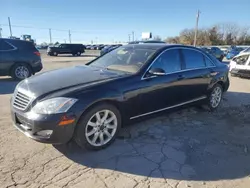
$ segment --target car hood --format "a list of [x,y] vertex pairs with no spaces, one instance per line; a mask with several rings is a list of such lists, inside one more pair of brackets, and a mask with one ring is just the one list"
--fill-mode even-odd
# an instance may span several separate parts
[[35,98],[42,95],[59,91],[64,89],[68,89],[76,87],[76,88],[95,84],[105,81],[111,80],[120,77],[125,76],[125,74],[121,72],[117,72],[105,70],[100,68],[87,66],[76,66],[74,67],[60,69],[52,71],[45,72],[32,77],[28,78],[23,81],[17,86],[18,90],[26,91],[30,94]]

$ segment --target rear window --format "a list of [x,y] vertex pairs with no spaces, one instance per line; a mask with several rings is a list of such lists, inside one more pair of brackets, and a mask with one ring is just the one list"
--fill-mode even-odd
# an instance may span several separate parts
[[15,48],[8,43],[3,40],[0,40],[0,51],[6,51],[14,49]]
[[19,49],[26,49],[33,50],[37,50],[35,46],[32,42],[23,41],[19,40],[21,41],[16,40],[15,42],[14,40],[10,42]]
[[201,68],[206,66],[203,58],[203,54],[197,51],[188,49],[184,49],[182,50],[182,54],[183,54],[186,65],[186,69],[188,69]]

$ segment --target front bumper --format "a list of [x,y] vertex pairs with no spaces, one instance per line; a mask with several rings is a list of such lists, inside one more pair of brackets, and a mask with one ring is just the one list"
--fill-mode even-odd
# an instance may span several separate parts
[[250,70],[244,69],[240,69],[232,68],[230,72],[232,74],[244,77],[250,77]]
[[[28,137],[39,142],[45,143],[56,144],[61,144],[66,143],[72,139],[74,133],[75,123],[75,122],[71,124],[60,126],[58,125],[63,115],[68,115],[66,114],[41,115],[28,112],[24,113],[17,110],[12,107],[11,114],[14,125],[17,129]],[[43,136],[39,135],[39,132],[44,130],[48,130],[53,131],[51,135],[49,135]],[[72,117],[74,115],[72,114],[67,114]]]

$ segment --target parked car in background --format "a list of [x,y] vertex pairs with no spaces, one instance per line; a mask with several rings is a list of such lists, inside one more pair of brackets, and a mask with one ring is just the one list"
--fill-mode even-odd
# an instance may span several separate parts
[[212,48],[208,47],[200,47],[201,49],[207,53],[211,54],[212,55],[217,59],[220,61],[222,61],[224,57],[224,54],[222,50],[221,50],[217,47],[210,47]]
[[235,76],[250,77],[250,52],[243,52],[245,53],[241,53],[233,58],[230,62],[229,71],[230,69],[231,76]]
[[90,50],[95,50],[97,45],[92,45],[90,48]]
[[210,48],[210,52],[214,57],[215,55],[216,59],[219,59],[217,60],[222,61],[224,57],[224,53],[220,48],[216,47],[212,47]]
[[32,75],[42,70],[43,66],[42,65],[40,54],[32,42],[22,40],[12,39],[0,38],[0,76],[10,76],[16,80],[21,80],[31,76]]
[[101,44],[96,46],[96,50],[102,50],[103,49],[105,45]]
[[110,45],[108,46],[107,46],[101,50],[100,55],[103,55],[109,52],[110,52],[115,49],[123,45]]
[[232,49],[229,49],[228,53],[227,53],[226,57],[229,61],[231,59],[240,53],[240,52],[241,51],[236,48]]
[[226,56],[228,52],[229,47],[220,47],[220,49],[223,53],[225,57]]
[[92,46],[93,45],[87,45],[86,48],[87,49],[89,50]]
[[53,46],[49,46],[47,49],[47,54],[51,56],[57,56],[59,54],[72,54],[74,56],[79,56],[83,53],[85,52],[85,46],[81,44],[68,44],[64,43],[66,44],[61,44]]
[[245,49],[241,51],[240,50],[240,54],[248,52],[250,52],[250,47],[249,47]]
[[170,109],[190,104],[205,105],[211,110],[217,109],[221,101],[223,92],[227,91],[229,86],[228,73],[228,67],[218,61],[212,56],[195,47],[179,45],[153,44],[138,44],[123,46],[114,50],[109,53],[94,60],[85,65],[51,71],[31,77],[25,82],[21,82],[15,89],[11,104],[11,110],[12,118],[17,129],[29,137],[40,142],[49,143],[66,143],[73,138],[80,147],[95,150],[105,148],[114,141],[119,131],[128,121],[160,112]]
[[138,44],[151,43],[166,43],[164,41],[154,40],[143,40],[141,41],[134,41],[127,43],[130,44]]

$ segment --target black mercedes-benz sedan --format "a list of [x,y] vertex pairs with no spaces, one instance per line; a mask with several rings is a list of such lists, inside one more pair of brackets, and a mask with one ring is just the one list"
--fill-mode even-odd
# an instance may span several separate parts
[[69,141],[73,138],[80,146],[89,149],[100,149],[105,147],[114,141],[118,132],[126,121],[157,113],[172,108],[194,103],[205,105],[211,110],[216,109],[219,105],[221,101],[223,92],[227,91],[229,86],[228,73],[228,67],[217,60],[212,56],[195,47],[179,45],[153,44],[133,44],[120,47],[111,52],[92,61],[85,65],[45,72],[27,79],[18,84],[13,95],[11,104],[12,116],[15,127],[27,136],[40,142],[56,144],[61,144]]

